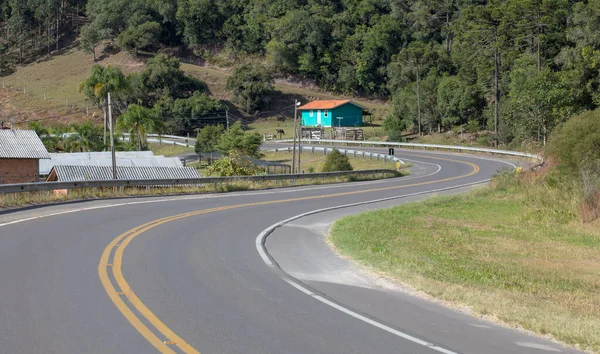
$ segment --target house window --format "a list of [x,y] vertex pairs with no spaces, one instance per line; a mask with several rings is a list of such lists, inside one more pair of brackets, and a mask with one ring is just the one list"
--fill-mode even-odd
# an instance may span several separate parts
[[314,113],[314,111],[312,110],[310,110],[310,117],[313,117]]
[[328,112],[326,109],[324,112],[324,116],[327,117],[328,117]]

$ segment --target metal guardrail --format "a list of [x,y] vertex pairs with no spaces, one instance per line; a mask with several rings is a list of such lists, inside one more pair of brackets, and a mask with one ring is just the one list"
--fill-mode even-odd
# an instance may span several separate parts
[[[412,148],[433,149],[463,152],[463,151],[485,153],[512,156],[522,157],[535,159],[541,162],[545,162],[542,156],[530,153],[514,151],[495,149],[474,147],[433,144],[404,143],[394,142],[368,141],[354,141],[342,140],[320,139],[302,139],[302,144],[340,144],[364,146],[383,147],[399,147]],[[195,145],[195,138],[191,138],[169,135],[148,134],[148,136],[155,137],[159,139],[147,139],[153,142],[164,142],[187,147]],[[274,140],[272,143],[292,143],[293,139]],[[185,143],[171,140],[172,139],[185,141]]]
[[[176,138],[179,139],[188,139],[186,138],[180,137],[175,137],[163,139],[161,138],[167,136],[163,136],[159,138],[147,138],[146,141],[148,142],[159,143],[189,147],[194,147],[195,145],[195,139],[190,138],[189,140],[192,140],[192,142],[185,142],[175,141]],[[129,141],[130,137],[124,136],[119,139],[122,141]]]
[[[513,151],[495,149],[461,146],[430,144],[404,143],[392,142],[366,141],[328,140],[330,139],[302,139],[302,144],[319,144],[323,143],[340,144],[353,144],[361,146],[367,145],[376,146],[405,147],[421,148],[426,149],[428,148],[442,150],[455,150],[460,152],[464,151],[475,152],[524,157],[536,159],[542,162],[544,161],[543,157],[539,155],[529,153]],[[291,139],[272,141],[275,143],[290,143],[294,141]]]
[[6,184],[0,185],[0,193],[12,193],[55,190],[65,190],[82,188],[123,187],[146,187],[157,186],[161,187],[182,186],[202,186],[208,184],[225,184],[233,182],[252,182],[275,181],[306,179],[313,179],[363,175],[392,174],[396,172],[389,169],[375,169],[373,170],[364,170],[318,173],[271,175],[246,176],[224,177],[207,177],[188,179],[158,179],[136,180],[112,180],[90,181],[60,182],[49,182],[14,184]]
[[[378,160],[383,159],[384,161],[397,162],[401,164],[401,165],[405,165],[404,161],[394,156],[384,154],[369,152],[338,148],[336,149],[345,155],[353,155],[353,157],[371,158],[375,158]],[[328,151],[332,151],[337,148],[305,146],[301,146],[303,151],[309,151],[313,153],[313,154],[317,151],[327,153]],[[286,147],[284,148],[278,148],[267,150],[267,152],[279,152],[283,151],[288,152],[292,152],[292,147]]]

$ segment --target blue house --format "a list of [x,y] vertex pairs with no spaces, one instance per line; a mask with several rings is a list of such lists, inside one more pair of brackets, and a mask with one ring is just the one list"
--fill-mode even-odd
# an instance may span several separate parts
[[363,108],[349,100],[318,100],[309,103],[298,108],[301,113],[302,126],[343,127],[358,127],[363,125]]

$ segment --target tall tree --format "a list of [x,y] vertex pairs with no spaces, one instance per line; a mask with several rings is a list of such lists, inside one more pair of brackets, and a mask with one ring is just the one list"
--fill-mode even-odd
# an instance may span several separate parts
[[98,106],[102,107],[104,115],[104,143],[106,148],[106,134],[108,123],[107,119],[108,107],[108,94],[111,93],[112,102],[119,102],[121,97],[125,97],[125,93],[129,90],[130,86],[127,77],[123,74],[119,68],[108,66],[105,67],[101,65],[95,64],[92,68],[90,76],[79,85],[79,91],[83,93],[86,97],[93,100]]
[[548,67],[544,67],[541,71],[537,71],[537,65],[528,65],[526,62],[514,68],[511,74],[511,79],[509,95],[510,99],[508,120],[517,138],[526,138],[535,137],[545,145],[549,134],[553,128],[576,112],[573,106],[574,98],[571,88],[562,81],[560,75],[551,71]]
[[425,71],[432,62],[435,61],[437,54],[432,45],[427,45],[424,43],[419,41],[415,41],[410,43],[407,47],[402,50],[396,58],[396,60],[401,66],[403,68],[409,71],[409,75],[414,75],[417,114],[418,130],[420,136],[422,132],[421,85],[421,79]]
[[262,66],[258,64],[248,64],[237,67],[227,81],[226,88],[233,92],[233,102],[241,106],[248,114],[253,110],[263,108],[269,103],[271,94],[273,89],[271,84],[272,78],[269,72]]
[[132,103],[123,114],[119,117],[118,126],[121,130],[129,132],[131,141],[137,143],[137,148],[139,152],[146,148],[147,140],[147,134],[152,132],[159,133],[162,126],[162,121],[152,110]]
[[[471,65],[476,67],[482,74],[485,82],[491,75],[493,90],[493,122],[496,144],[498,144],[498,130],[500,114],[501,84],[501,78],[503,74],[502,55],[512,42],[514,33],[513,22],[510,16],[511,12],[507,10],[507,4],[502,0],[492,0],[483,5],[474,5],[466,7],[463,11],[461,20],[457,22],[456,31],[462,53],[462,65]],[[489,75],[490,70],[493,74]]]

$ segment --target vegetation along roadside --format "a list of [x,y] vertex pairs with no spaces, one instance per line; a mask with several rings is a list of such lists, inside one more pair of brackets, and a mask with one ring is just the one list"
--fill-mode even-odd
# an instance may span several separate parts
[[550,335],[563,342],[600,353],[600,234],[598,216],[600,197],[600,152],[599,147],[600,111],[592,111],[573,118],[553,133],[546,152],[549,158],[548,166],[535,172],[505,172],[495,177],[489,187],[465,195],[433,198],[424,202],[351,216],[338,221],[331,230],[330,239],[338,251],[371,268],[401,282],[408,284],[433,296],[456,304],[469,306],[477,313],[545,335]]

